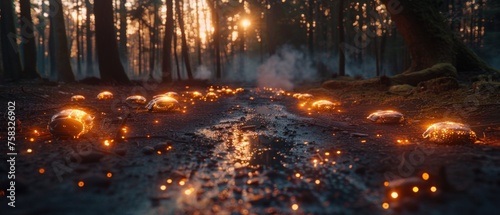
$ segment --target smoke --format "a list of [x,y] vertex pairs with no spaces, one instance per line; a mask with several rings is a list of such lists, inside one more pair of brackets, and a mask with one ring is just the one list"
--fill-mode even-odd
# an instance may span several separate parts
[[200,65],[196,70],[195,75],[194,73],[194,78],[200,80],[207,80],[211,78],[212,77],[212,73],[206,66],[202,65]]
[[266,87],[281,88],[285,90],[290,90],[294,88],[294,83],[317,80],[317,71],[313,68],[311,59],[301,52],[288,46],[283,46],[276,54],[271,56],[261,65],[257,69],[257,85],[260,87]]

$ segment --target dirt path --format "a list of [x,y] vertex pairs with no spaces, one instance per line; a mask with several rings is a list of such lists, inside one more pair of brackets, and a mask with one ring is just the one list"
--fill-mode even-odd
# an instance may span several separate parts
[[[376,103],[354,97],[333,99],[342,103],[332,112],[319,112],[303,110],[296,99],[267,90],[249,88],[243,93],[233,96],[225,95],[215,101],[182,101],[181,111],[165,113],[126,108],[119,103],[125,96],[141,92],[149,98],[159,92],[174,90],[178,92],[206,89],[186,88],[165,89],[131,88],[110,88],[119,99],[108,101],[97,101],[94,97],[102,88],[83,86],[26,86],[22,88],[2,88],[2,104],[9,98],[16,98],[22,125],[19,136],[24,137],[19,143],[19,160],[17,164],[17,210],[8,209],[5,197],[0,202],[2,211],[9,210],[9,214],[197,214],[249,214],[279,213],[350,214],[377,214],[394,213],[417,214],[467,214],[490,213],[497,210],[500,190],[500,145],[495,127],[500,119],[495,117],[499,104],[483,106],[468,117],[478,136],[488,136],[481,144],[459,145],[439,145],[425,142],[420,136],[428,124],[439,119],[439,108],[423,113],[422,104],[399,101]],[[96,116],[96,124],[90,133],[75,140],[55,139],[47,133],[46,125],[52,115],[63,108],[76,106]],[[391,201],[383,182],[397,178],[420,177],[424,172],[430,175],[429,183],[437,187],[438,192],[420,191],[421,195],[403,196]],[[406,114],[407,122],[402,125],[381,125],[368,122],[365,117],[372,111],[385,108],[397,109]],[[72,94],[82,94],[88,99],[79,104],[68,102]],[[103,143],[116,137],[125,136],[123,141],[117,139],[108,146]],[[5,161],[0,167],[3,176],[7,169]],[[388,211],[382,207],[383,203],[390,203]],[[5,154],[7,149],[1,148],[0,153]]]

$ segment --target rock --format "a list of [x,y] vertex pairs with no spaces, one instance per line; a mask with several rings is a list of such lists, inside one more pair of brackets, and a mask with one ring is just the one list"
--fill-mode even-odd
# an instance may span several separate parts
[[155,149],[153,147],[149,146],[144,146],[142,150],[143,154],[148,155],[150,155],[154,153]]
[[408,95],[412,93],[415,88],[415,87],[412,86],[407,84],[402,84],[404,85],[395,85],[390,87],[388,92],[393,94],[400,95]]
[[459,88],[459,84],[457,79],[450,77],[442,77],[440,78],[433,79],[426,81],[420,82],[417,87],[420,92],[425,91],[435,93],[439,93],[451,90],[457,89]]
[[368,134],[360,133],[351,133],[351,135],[350,133],[351,137],[368,137],[369,135]]

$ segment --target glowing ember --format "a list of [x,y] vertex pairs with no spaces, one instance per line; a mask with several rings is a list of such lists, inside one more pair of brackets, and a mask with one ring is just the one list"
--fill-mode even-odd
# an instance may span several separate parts
[[167,187],[165,186],[167,185],[161,185],[160,188],[160,190],[165,191]]
[[437,187],[433,186],[430,188],[431,193],[432,192],[436,192],[437,191]]
[[43,168],[41,168],[37,171],[41,174],[44,174],[45,173],[45,169]]
[[75,109],[66,109],[54,115],[51,119],[48,126],[50,131],[54,136],[67,137],[72,137],[77,138],[81,135],[86,133],[92,128],[93,124],[94,117],[91,116],[85,112],[81,110]]
[[427,173],[423,173],[422,175],[422,179],[424,180],[428,180],[430,177],[431,176]]
[[389,209],[389,204],[385,202],[382,204],[382,208],[385,209]]
[[320,180],[315,180],[315,184],[319,184],[318,185],[320,184]]
[[191,188],[187,189],[184,191],[185,195],[189,195],[193,193],[194,192],[194,188]]
[[299,209],[299,205],[298,204],[294,204],[290,207],[293,208],[291,209],[295,211]]
[[318,100],[312,104],[312,107],[319,110],[331,110],[335,108],[335,103],[332,102],[327,100]]
[[110,178],[114,175],[110,172],[108,172],[106,175],[106,177]]
[[75,95],[71,97],[71,101],[76,102],[85,100],[85,97],[82,95]]
[[100,100],[106,100],[111,99],[113,98],[113,94],[111,92],[107,91],[104,91],[102,92],[97,95],[97,99]]
[[381,123],[390,124],[401,123],[404,121],[404,117],[402,113],[396,111],[390,110],[379,110],[369,115],[367,118],[368,119],[376,123]]
[[299,94],[297,97],[297,99],[302,100],[309,100],[313,98],[313,95],[309,94]]
[[296,173],[295,176],[298,178],[300,178],[301,174],[300,173]]
[[192,98],[202,98],[203,96],[203,94],[197,91],[191,93]]
[[238,88],[234,90],[236,91],[234,92],[239,93],[244,92],[244,89],[242,88]]
[[168,96],[163,96],[155,98],[149,102],[146,106],[146,108],[150,111],[154,110],[159,111],[169,111],[173,110],[178,107],[178,103],[179,103],[176,99]]
[[27,153],[32,153],[32,149],[27,149]]
[[83,181],[79,181],[77,185],[79,186],[77,187],[84,187],[84,185],[85,185]]
[[399,197],[397,196],[399,196],[397,192],[392,192],[391,195],[391,197],[395,199]]
[[412,191],[416,193],[419,191],[419,188],[416,186],[412,188]]
[[135,96],[130,96],[126,98],[126,100],[127,104],[132,105],[144,105],[146,102],[146,98],[142,96],[138,95],[133,95]]
[[438,143],[472,143],[476,140],[476,136],[475,132],[471,130],[469,126],[459,123],[452,122],[446,121],[448,122],[441,122],[433,124],[422,134],[423,138],[429,138],[430,141]]

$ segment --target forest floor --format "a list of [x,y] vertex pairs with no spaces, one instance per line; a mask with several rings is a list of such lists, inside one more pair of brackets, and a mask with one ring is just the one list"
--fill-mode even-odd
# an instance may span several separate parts
[[[387,89],[355,87],[330,90],[299,87],[295,92],[301,93],[310,92],[318,99],[326,99],[339,103],[333,111],[308,110],[301,107],[300,102],[289,94],[270,89],[246,87],[244,92],[233,95],[222,95],[214,101],[190,100],[187,91],[206,91],[208,86],[162,86],[155,84],[145,84],[133,87],[101,86],[77,84],[48,85],[37,82],[0,85],[0,113],[5,116],[8,101],[15,101],[17,122],[16,209],[7,206],[7,173],[9,163],[5,162],[7,129],[5,123],[0,128],[2,162],[0,164],[0,214],[282,214],[492,214],[500,209],[500,91],[496,88],[483,89],[467,87],[445,92],[415,92],[403,95],[388,93]],[[93,130],[77,139],[63,139],[52,136],[46,127],[52,115],[66,108],[79,108],[95,116]],[[422,134],[430,124],[441,121],[454,121],[468,124],[479,138],[475,144],[435,144],[422,138]],[[123,102],[128,95],[140,94],[148,98],[168,91],[177,91],[180,95],[181,111],[161,112],[150,112],[142,108],[128,108]],[[404,113],[406,121],[401,124],[376,124],[366,119],[372,111],[391,109]],[[109,90],[115,95],[115,99],[100,101],[95,97],[102,90]],[[83,102],[71,102],[70,97],[77,94],[87,97]],[[411,193],[405,186],[419,186],[418,193]],[[405,180],[402,186],[390,182],[399,178]],[[431,177],[426,181],[420,179],[425,172]],[[393,191],[398,191],[398,198],[390,197]],[[436,192],[430,192],[430,187],[436,187]],[[241,86],[229,84],[233,89]]]

